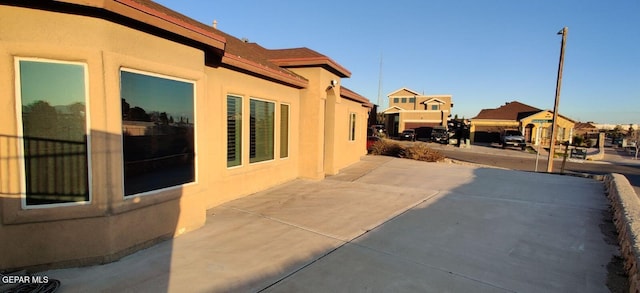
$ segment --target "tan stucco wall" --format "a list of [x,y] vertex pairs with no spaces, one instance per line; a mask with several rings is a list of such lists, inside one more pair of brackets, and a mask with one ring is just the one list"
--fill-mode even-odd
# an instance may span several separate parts
[[[422,95],[416,96],[414,95],[410,96],[394,95],[389,97],[389,107],[397,106],[405,110],[418,110],[423,111],[425,110],[425,106],[423,102],[435,99],[442,101],[444,103],[438,103],[436,100],[431,103],[440,105],[440,110],[451,111],[451,104],[452,96],[448,95],[431,95],[433,96],[426,95]],[[409,102],[409,98],[415,98],[415,102]],[[402,104],[402,98],[406,98],[406,102]],[[398,103],[395,102],[395,98],[400,98]],[[426,110],[430,110],[430,108],[426,108]]]
[[[534,137],[533,137],[532,141],[535,141],[535,136],[539,128],[547,129],[545,130],[549,132],[549,136],[551,130],[552,124],[549,122],[542,123],[534,122],[534,120],[552,120],[553,116],[553,113],[549,111],[544,111],[525,118],[521,120],[521,124],[523,128],[530,124],[533,125],[532,132]],[[564,134],[558,132],[557,142],[559,143],[572,140],[573,130],[575,123],[559,115],[557,124],[559,128],[564,128]],[[548,146],[550,142],[542,138],[541,143]]]
[[[333,144],[333,149],[326,158],[327,166],[325,169],[326,175],[338,174],[339,170],[358,161],[360,157],[366,155],[366,131],[368,116],[368,108],[364,107],[359,103],[343,98],[339,104],[335,104],[335,113],[331,120],[335,121],[332,129],[328,132],[332,139],[327,141],[328,144]],[[349,140],[350,132],[350,116],[352,112],[356,115],[355,128],[355,140]]]
[[[205,122],[208,130],[198,143],[207,150],[206,169],[201,168],[201,174],[206,174],[207,191],[205,197],[206,207],[209,208],[220,204],[276,185],[297,178],[299,174],[299,167],[300,149],[298,144],[300,129],[300,103],[299,90],[227,69],[221,68],[206,68],[209,95],[204,105],[197,105],[202,109],[207,109],[208,114]],[[250,111],[250,98],[252,98],[275,103],[276,116],[275,121],[275,145],[274,160],[249,164],[249,126],[248,119]],[[226,153],[227,143],[226,122],[226,99],[227,95],[242,97],[243,106],[242,151],[242,164],[238,166],[227,168]],[[289,104],[289,157],[280,159],[280,104]]]
[[[300,151],[306,155],[300,157],[300,176],[304,178],[321,179],[326,175],[336,174],[339,170],[359,160],[361,156],[366,154],[366,131],[368,115],[368,108],[363,107],[362,104],[340,97],[340,83],[336,86],[330,88],[331,80],[341,80],[338,76],[321,68],[291,68],[292,71],[309,79],[309,88],[301,91],[301,112],[304,117],[300,117]],[[356,137],[355,141],[349,141],[349,116],[351,112],[356,113]]]
[[[206,209],[296,178],[322,179],[359,160],[366,152],[366,127],[368,110],[359,103],[339,97],[340,87],[328,88],[331,80],[340,80],[338,76],[322,68],[296,68],[296,72],[309,80],[309,86],[301,90],[222,67],[208,67],[204,65],[204,53],[200,50],[104,20],[83,16],[0,5],[0,105],[7,109],[0,119],[0,239],[12,239],[0,242],[0,271],[25,267],[82,265],[112,261],[126,254],[159,241],[200,227],[206,221]],[[91,203],[84,205],[25,209],[21,207],[20,164],[18,157],[18,123],[16,107],[15,57],[43,58],[52,60],[81,62],[87,65],[91,134]],[[195,104],[196,182],[141,196],[124,198],[120,82],[120,68],[131,69],[194,81],[196,93]],[[276,103],[274,160],[249,164],[249,115],[250,97]],[[226,97],[230,94],[243,98],[243,128],[242,165],[226,168]],[[280,159],[280,104],[289,104],[289,157]],[[357,113],[356,140],[349,141],[349,113]]]
[[[204,56],[201,51],[98,19],[81,16],[4,6],[0,6],[0,77],[0,103],[7,109],[0,119],[0,133],[11,138],[3,140],[0,167],[9,172],[2,172],[2,224],[0,228],[0,239],[11,239],[11,241],[0,241],[0,269],[59,263],[77,264],[106,261],[129,249],[146,245],[157,239],[173,236],[203,226],[205,219],[205,207],[198,204],[202,191],[198,183],[189,184],[154,195],[123,199],[121,140],[121,111],[119,85],[119,69],[123,67],[152,72],[190,80],[196,83],[196,105],[204,100],[206,90],[203,71]],[[17,135],[19,127],[16,115],[16,91],[14,62],[16,57],[41,58],[85,63],[88,70],[89,118],[91,146],[91,204],[52,208],[22,209],[21,204]],[[198,138],[205,128],[197,126],[196,130]],[[196,124],[202,124],[196,111]],[[199,168],[203,163],[200,158],[196,164]]]

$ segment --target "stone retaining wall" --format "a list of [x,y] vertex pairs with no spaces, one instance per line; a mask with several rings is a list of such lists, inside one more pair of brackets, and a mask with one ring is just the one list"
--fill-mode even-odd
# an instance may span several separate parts
[[605,186],[608,197],[612,205],[613,220],[618,232],[618,239],[620,246],[622,256],[625,262],[625,269],[628,275],[629,281],[629,292],[640,293],[640,273],[638,267],[640,263],[640,231],[640,200],[636,194],[628,180],[623,175],[617,174],[612,174],[605,177]]

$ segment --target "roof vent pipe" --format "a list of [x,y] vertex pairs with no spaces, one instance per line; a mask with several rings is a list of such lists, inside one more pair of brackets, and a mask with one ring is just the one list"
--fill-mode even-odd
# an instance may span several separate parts
[[217,24],[218,24],[217,20],[214,20],[213,23],[213,28],[216,29],[217,29]]

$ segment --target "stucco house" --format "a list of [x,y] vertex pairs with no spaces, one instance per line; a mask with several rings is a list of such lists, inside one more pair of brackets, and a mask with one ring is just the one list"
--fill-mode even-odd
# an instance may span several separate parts
[[451,109],[453,106],[451,95],[424,95],[412,90],[405,88],[401,88],[387,95],[389,99],[389,108],[382,111],[385,121],[385,126],[390,136],[394,136],[406,129],[414,129],[426,127],[442,126],[446,126],[448,119],[451,115]]
[[[534,145],[549,146],[551,139],[551,124],[553,117],[553,112],[548,110],[542,110],[516,101],[512,101],[494,109],[482,109],[475,117],[471,118],[470,127],[470,134],[471,142],[480,142],[489,143],[498,142],[500,138],[500,134],[503,129],[517,129],[521,131],[525,137],[526,142]],[[576,122],[562,115],[558,115],[558,129],[556,141],[560,143],[567,141],[571,142],[575,123]]]
[[273,50],[241,40],[148,0],[63,0],[59,1],[14,1],[0,3],[0,104],[6,109],[0,119],[0,272],[33,267],[47,268],[102,263],[115,260],[129,253],[200,227],[205,223],[206,209],[297,178],[320,179],[358,161],[366,152],[366,125],[372,104],[364,97],[342,86],[340,80],[352,76],[348,70],[327,56],[307,48]]
[[599,129],[595,126],[593,122],[577,122],[575,125],[575,135],[579,135],[587,137],[596,136],[600,133],[600,129]]

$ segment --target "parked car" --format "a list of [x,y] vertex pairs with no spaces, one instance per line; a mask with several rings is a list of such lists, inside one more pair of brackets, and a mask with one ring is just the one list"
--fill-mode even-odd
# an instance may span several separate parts
[[366,148],[367,146],[367,152],[370,153],[374,144],[379,141],[381,141],[381,138],[377,136],[368,136],[367,139],[367,143]]
[[520,131],[516,129],[506,129],[502,131],[500,141],[502,148],[504,148],[508,146],[518,147],[522,149],[523,150],[525,150],[526,146],[526,142],[524,137]]
[[405,129],[400,135],[400,140],[404,140],[415,141],[416,139],[416,134],[414,129]]
[[431,133],[431,141],[446,144],[448,144],[450,135],[448,130],[444,127],[434,127]]

